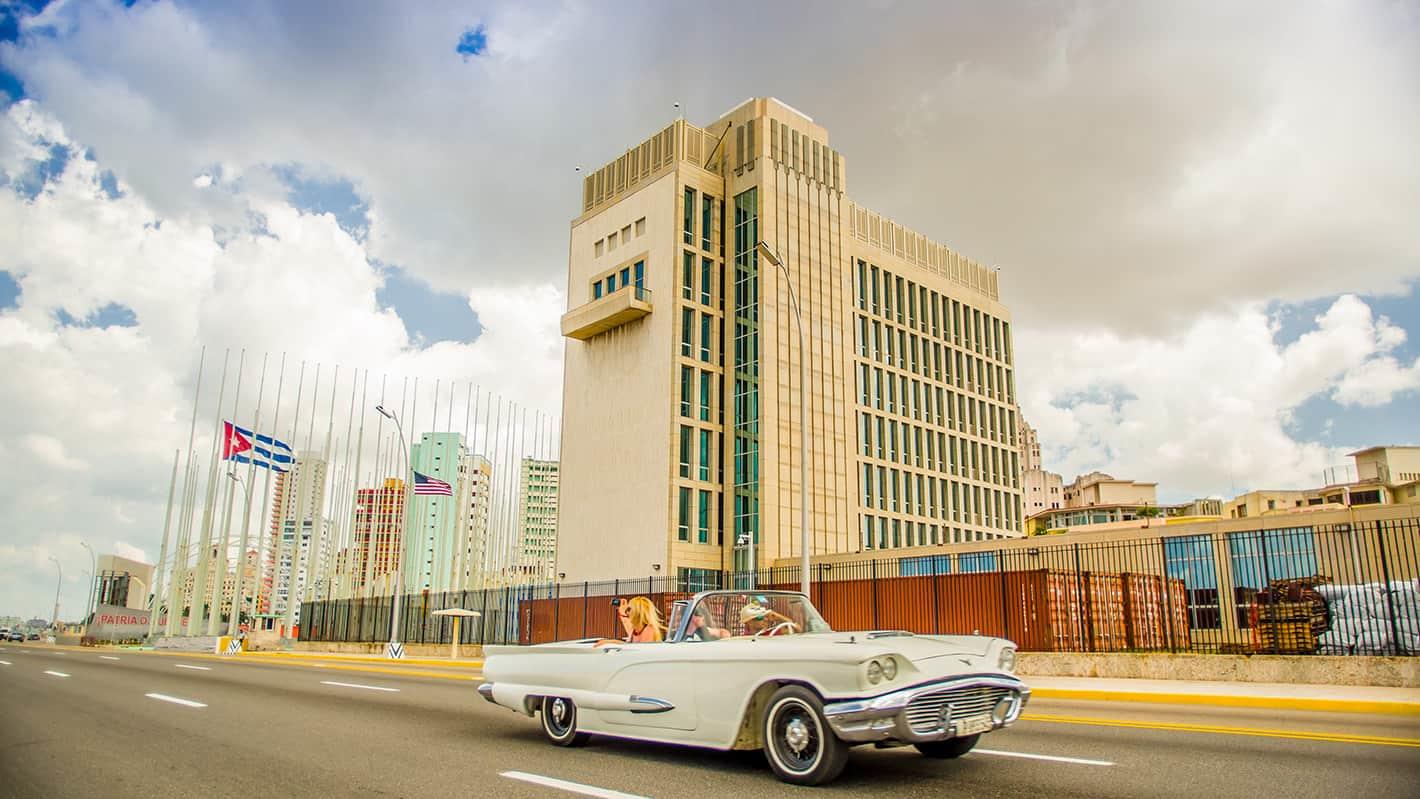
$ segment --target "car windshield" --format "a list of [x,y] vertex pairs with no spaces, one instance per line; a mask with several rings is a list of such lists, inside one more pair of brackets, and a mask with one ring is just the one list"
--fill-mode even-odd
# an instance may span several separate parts
[[751,636],[773,636],[831,632],[830,627],[806,598],[798,593],[753,591],[708,593],[691,609],[683,640],[692,641],[708,641]]

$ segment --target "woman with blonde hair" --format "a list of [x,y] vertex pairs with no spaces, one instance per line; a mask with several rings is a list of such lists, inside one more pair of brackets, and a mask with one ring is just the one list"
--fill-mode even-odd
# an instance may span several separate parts
[[650,599],[644,596],[638,596],[618,605],[618,614],[620,622],[627,635],[627,642],[659,642],[663,640],[663,626],[658,611]]

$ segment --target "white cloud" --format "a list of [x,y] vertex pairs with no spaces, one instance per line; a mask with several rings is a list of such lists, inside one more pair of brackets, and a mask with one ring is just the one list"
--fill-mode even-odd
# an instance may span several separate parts
[[1225,494],[1234,489],[1299,487],[1317,484],[1323,468],[1344,462],[1346,451],[1377,442],[1355,441],[1333,447],[1298,438],[1289,428],[1295,410],[1312,397],[1329,397],[1342,404],[1378,406],[1420,387],[1420,367],[1401,368],[1391,353],[1405,339],[1388,320],[1374,318],[1367,303],[1350,295],[1337,298],[1306,333],[1287,346],[1277,342],[1277,326],[1258,305],[1201,317],[1182,333],[1167,337],[1123,336],[1106,330],[1021,332],[1018,345],[1023,414],[1039,430],[1047,468],[1063,472],[1067,480],[1097,467],[1131,479],[1159,481],[1161,493],[1174,499]]
[[46,435],[32,433],[23,436],[22,440],[29,453],[44,465],[66,471],[82,471],[88,468],[88,463],[72,457],[66,453],[64,444],[56,438]]

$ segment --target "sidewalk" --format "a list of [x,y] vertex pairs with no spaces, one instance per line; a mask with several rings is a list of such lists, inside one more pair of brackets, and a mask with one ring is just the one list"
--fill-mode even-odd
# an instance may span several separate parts
[[1406,688],[1242,682],[1215,682],[1172,680],[1035,676],[1021,675],[1031,689],[1033,698],[1075,700],[1205,705],[1420,716],[1420,690]]

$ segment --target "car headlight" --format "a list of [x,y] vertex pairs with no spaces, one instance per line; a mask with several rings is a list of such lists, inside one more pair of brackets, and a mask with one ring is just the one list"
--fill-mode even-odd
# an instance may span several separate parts
[[882,667],[883,676],[886,680],[890,681],[896,678],[898,671],[898,667],[894,659],[889,657],[884,659]]
[[1007,647],[1002,649],[999,656],[998,665],[999,669],[1008,672],[1012,671],[1014,667],[1016,658],[1016,649]]
[[883,668],[881,663],[876,660],[871,660],[867,667],[867,678],[870,684],[876,685],[883,680]]

